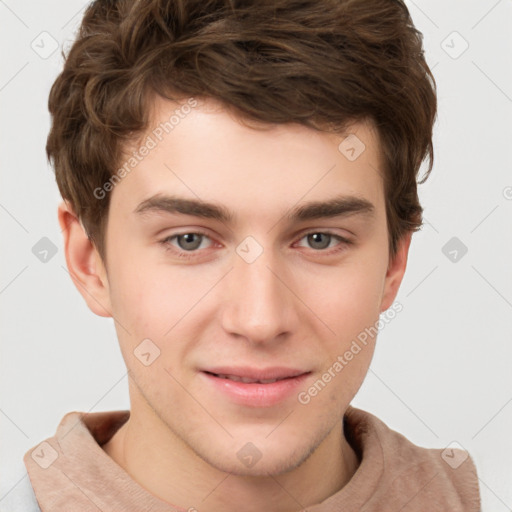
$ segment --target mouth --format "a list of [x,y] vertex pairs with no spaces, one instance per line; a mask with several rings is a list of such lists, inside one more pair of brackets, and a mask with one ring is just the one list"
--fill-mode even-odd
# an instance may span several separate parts
[[206,373],[218,378],[231,380],[236,382],[240,382],[248,384],[271,384],[282,380],[289,379],[295,377],[284,377],[269,379],[258,379],[247,377],[243,377],[238,375],[224,374],[218,374],[211,372],[206,371]]
[[200,372],[215,393],[220,393],[231,402],[240,405],[255,407],[269,407],[282,402],[290,397],[303,383],[312,372],[289,368],[275,367],[261,370],[247,367],[228,368],[224,367],[205,370]]

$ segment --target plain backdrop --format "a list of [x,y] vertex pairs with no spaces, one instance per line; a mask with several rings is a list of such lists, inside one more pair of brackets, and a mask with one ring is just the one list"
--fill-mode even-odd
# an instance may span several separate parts
[[[439,110],[435,133],[435,164],[430,179],[420,187],[420,197],[425,210],[425,227],[413,236],[407,271],[397,299],[404,310],[381,331],[371,369],[353,404],[374,414],[418,445],[443,448],[455,441],[468,450],[477,464],[484,511],[503,512],[512,510],[512,149],[512,2],[505,0],[417,0],[407,2],[416,27],[423,32],[427,60],[438,84]],[[67,274],[56,212],[59,196],[52,169],[47,165],[44,149],[50,122],[46,102],[49,90],[62,65],[61,48],[69,46],[87,3],[77,0],[34,2],[0,1],[1,44],[0,91],[0,160],[1,164],[0,217],[2,238],[0,286],[1,323],[0,412],[1,463],[0,468],[0,510],[7,511],[21,479],[27,478],[22,459],[25,452],[54,433],[63,415],[70,411],[97,411],[129,409],[127,376],[111,319],[95,317],[88,309]],[[50,248],[46,261],[41,261],[41,247]]]

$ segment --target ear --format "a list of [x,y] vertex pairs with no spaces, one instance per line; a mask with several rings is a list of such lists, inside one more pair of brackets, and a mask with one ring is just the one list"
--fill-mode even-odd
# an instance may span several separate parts
[[408,232],[399,240],[396,255],[389,263],[385,279],[382,299],[381,304],[381,312],[383,312],[391,306],[396,297],[406,269],[408,254],[412,236],[412,232]]
[[58,206],[58,218],[63,234],[65,256],[68,270],[75,285],[92,311],[99,316],[108,317],[112,316],[108,281],[105,267],[96,248],[88,236],[79,220],[68,203],[64,201]]

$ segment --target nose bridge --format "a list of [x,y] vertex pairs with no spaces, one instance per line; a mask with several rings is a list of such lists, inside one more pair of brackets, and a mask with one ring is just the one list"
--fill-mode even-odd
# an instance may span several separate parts
[[247,244],[241,243],[238,247],[233,260],[233,269],[229,274],[229,287],[222,316],[223,327],[227,332],[243,336],[250,341],[259,342],[271,341],[281,334],[291,330],[294,316],[293,305],[293,296],[283,283],[284,277],[277,278],[281,272],[279,262],[270,249],[258,248],[250,239]]

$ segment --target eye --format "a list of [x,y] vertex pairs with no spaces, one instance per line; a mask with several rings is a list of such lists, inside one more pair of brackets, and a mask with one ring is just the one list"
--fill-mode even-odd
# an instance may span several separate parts
[[[213,241],[206,233],[198,232],[187,232],[179,234],[175,234],[167,237],[160,242],[164,247],[166,251],[170,251],[180,258],[190,258],[199,255],[200,249],[206,249],[214,245]],[[320,252],[326,254],[336,253],[345,249],[353,242],[339,235],[330,232],[318,231],[314,231],[305,234],[299,239],[298,246],[304,247],[302,240],[306,242],[306,246],[312,249],[316,252]]]
[[[179,250],[187,252],[193,252],[201,248],[205,248],[203,243],[205,240],[209,240],[209,238],[206,234],[202,233],[192,232],[187,233],[179,234],[170,236],[161,241],[165,245],[170,245]],[[175,239],[176,244],[172,243]],[[206,245],[207,248],[209,245]]]
[[[311,232],[304,235],[301,240],[305,239],[311,248],[321,251],[330,248],[340,246],[349,245],[351,242],[347,239],[333,233],[327,232],[322,232],[318,231],[316,232]],[[333,246],[331,242],[337,242]],[[299,243],[300,246],[304,246],[302,245]]]

